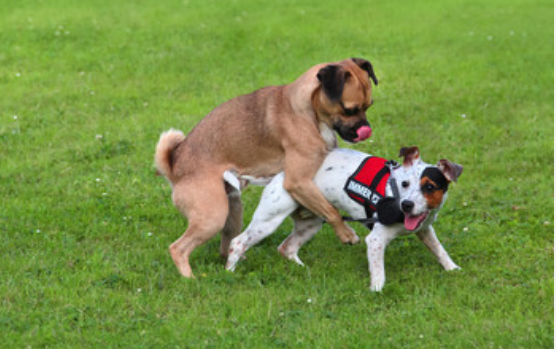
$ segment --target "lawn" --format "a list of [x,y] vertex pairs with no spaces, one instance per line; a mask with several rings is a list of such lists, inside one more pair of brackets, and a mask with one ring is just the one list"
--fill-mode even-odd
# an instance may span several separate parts
[[[546,0],[348,1],[199,1],[4,0],[0,8],[0,240],[0,348],[552,348],[554,343],[554,16],[554,3]],[[275,249],[291,229],[291,221],[250,252],[234,273],[225,272],[219,253],[219,236],[196,250],[191,259],[197,280],[180,278],[168,253],[168,246],[183,233],[188,223],[172,205],[170,185],[154,175],[153,154],[160,133],[172,127],[186,132],[221,102],[264,86],[289,83],[314,64],[347,58],[362,57],[372,61],[380,83],[374,93],[375,105],[367,112],[374,132],[371,140],[349,147],[393,159],[401,146],[417,145],[427,163],[444,157],[464,166],[464,172],[451,193],[435,227],[439,238],[462,271],[446,273],[414,235],[393,241],[386,253],[386,286],[382,293],[370,293],[365,245],[343,246],[328,226],[299,253],[306,269],[283,259]],[[250,187],[243,193],[245,225],[249,222],[262,189]],[[368,234],[362,226],[354,225],[361,238]]]

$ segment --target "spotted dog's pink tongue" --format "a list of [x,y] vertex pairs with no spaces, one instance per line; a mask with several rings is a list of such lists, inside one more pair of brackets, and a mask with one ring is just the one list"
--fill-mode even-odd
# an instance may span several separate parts
[[367,126],[362,126],[356,131],[358,136],[354,141],[357,142],[362,141],[369,138],[371,136],[372,132],[372,131],[371,127]]
[[406,229],[410,231],[416,230],[420,225],[427,217],[428,216],[428,212],[426,212],[422,214],[417,216],[412,216],[408,214],[405,214],[405,218],[404,223]]

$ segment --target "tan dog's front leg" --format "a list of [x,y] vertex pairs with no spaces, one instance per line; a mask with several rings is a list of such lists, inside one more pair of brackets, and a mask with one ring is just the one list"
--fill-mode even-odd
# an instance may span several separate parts
[[343,243],[356,244],[360,241],[354,230],[345,223],[339,213],[327,200],[313,181],[314,176],[323,162],[314,157],[310,160],[304,157],[296,156],[298,154],[287,154],[285,172],[284,187],[293,198],[301,205],[310,210],[317,215],[323,217],[333,228],[337,236]]

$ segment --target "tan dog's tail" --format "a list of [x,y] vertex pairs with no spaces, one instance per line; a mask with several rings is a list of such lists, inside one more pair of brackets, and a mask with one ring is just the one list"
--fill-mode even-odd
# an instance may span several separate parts
[[180,143],[184,141],[186,137],[182,132],[178,130],[171,129],[161,134],[159,141],[156,148],[155,157],[155,165],[157,170],[157,174],[163,175],[169,179],[172,175],[172,153]]

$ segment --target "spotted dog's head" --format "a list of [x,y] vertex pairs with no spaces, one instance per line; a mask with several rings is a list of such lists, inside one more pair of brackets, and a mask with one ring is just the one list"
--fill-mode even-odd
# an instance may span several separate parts
[[430,224],[446,200],[448,187],[451,182],[456,182],[463,170],[462,166],[443,159],[439,160],[436,166],[428,164],[422,161],[417,147],[401,148],[399,156],[403,158],[403,165],[392,170],[392,176],[396,179],[399,195],[399,204],[404,216],[404,226],[409,231],[415,231],[426,225]]

